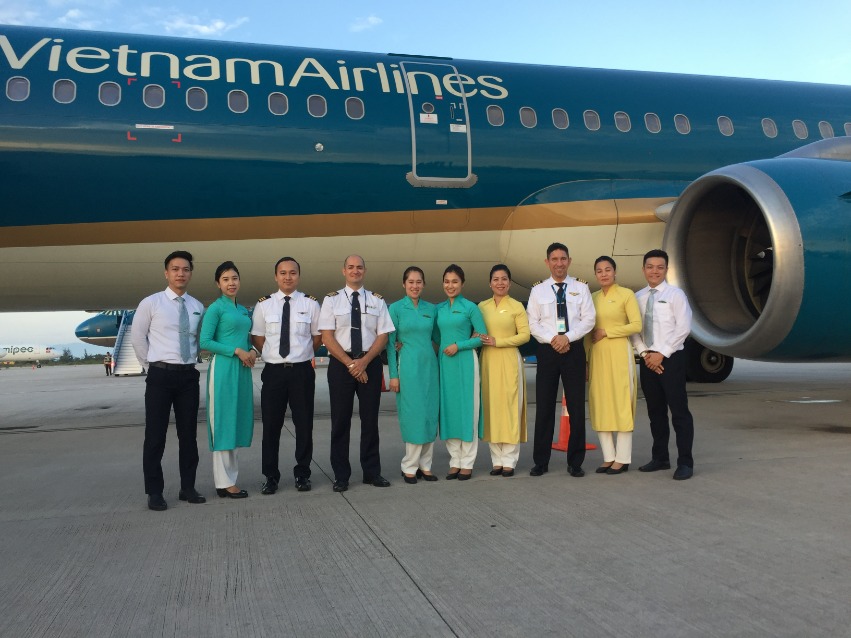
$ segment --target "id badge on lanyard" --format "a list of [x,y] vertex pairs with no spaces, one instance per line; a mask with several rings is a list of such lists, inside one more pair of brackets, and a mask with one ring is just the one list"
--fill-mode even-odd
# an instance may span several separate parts
[[557,330],[559,334],[564,334],[567,332],[566,323],[566,317],[557,317]]

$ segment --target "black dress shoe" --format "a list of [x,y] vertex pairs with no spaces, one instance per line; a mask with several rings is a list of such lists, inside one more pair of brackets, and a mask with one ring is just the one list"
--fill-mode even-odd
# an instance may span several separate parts
[[577,478],[585,476],[585,471],[580,467],[572,466],[568,466],[568,474],[573,477],[577,477]]
[[306,492],[311,490],[311,480],[307,477],[295,477],[295,486],[298,492]]
[[607,473],[612,464],[608,464],[610,465],[602,465],[598,467],[595,471],[595,473],[600,473],[602,474]]
[[542,466],[534,465],[530,472],[530,476],[541,476],[548,472],[548,465]]
[[261,489],[261,494],[266,495],[271,495],[276,493],[279,484],[277,480],[272,478],[267,478]]
[[472,470],[469,474],[460,473],[460,470],[457,478],[459,481],[463,481],[468,480],[472,478]]
[[380,475],[375,476],[371,477],[364,476],[363,481],[364,484],[370,484],[376,487],[388,487],[392,484],[389,481]]
[[188,502],[191,504],[202,504],[206,502],[206,498],[198,493],[194,488],[183,490],[179,490],[179,500]]
[[433,474],[426,474],[420,470],[418,472],[418,478],[420,478],[428,482],[433,482],[438,480],[437,476]]
[[693,468],[685,465],[679,465],[673,475],[674,480],[685,480],[690,479],[693,475]]
[[611,466],[606,472],[607,475],[616,475],[622,473],[627,472],[629,468],[629,464],[625,464],[620,468],[616,469]]
[[403,478],[405,483],[410,484],[417,484],[417,480],[416,476],[410,477],[406,475],[405,476],[403,472]]
[[644,465],[639,467],[639,471],[644,472],[653,472],[661,470],[666,470],[670,469],[670,462],[666,461],[661,461],[656,459],[652,459],[651,461]]
[[167,509],[167,504],[162,495],[163,494],[150,494],[148,497],[148,505],[149,509],[156,511],[163,511]]
[[493,469],[488,473],[492,476],[498,476],[502,474],[503,472],[503,468],[501,467],[499,468],[495,468]]
[[503,477],[510,477],[514,476],[515,472],[514,468],[509,468],[511,469],[503,469],[502,473],[501,473]]
[[348,481],[335,480],[333,484],[333,491],[341,493],[347,491],[349,486]]
[[240,499],[248,497],[248,493],[246,490],[242,489],[236,492],[232,492],[227,489],[221,488],[217,488],[216,491],[217,495],[222,498],[229,498]]
[[454,471],[456,472],[451,472],[446,475],[446,480],[451,480],[458,479],[460,471]]

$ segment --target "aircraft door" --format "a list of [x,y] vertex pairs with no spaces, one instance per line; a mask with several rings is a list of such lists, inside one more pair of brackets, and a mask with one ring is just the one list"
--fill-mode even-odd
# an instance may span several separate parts
[[412,170],[406,177],[412,185],[422,187],[444,187],[466,188],[472,186],[478,180],[472,172],[472,149],[466,97],[445,90],[449,82],[461,94],[464,86],[456,68],[450,64],[403,62],[401,66],[409,104],[412,141]]

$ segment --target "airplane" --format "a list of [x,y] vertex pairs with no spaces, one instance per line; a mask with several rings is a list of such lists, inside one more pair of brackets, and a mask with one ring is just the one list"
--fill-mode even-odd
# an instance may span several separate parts
[[34,363],[37,367],[41,367],[40,362],[50,360],[57,359],[61,353],[54,347],[45,345],[23,344],[17,345],[4,345],[0,346],[0,365],[13,365],[16,363]]
[[3,25],[0,29],[0,178],[4,193],[0,253],[5,275],[0,287],[6,311],[134,307],[142,297],[163,287],[161,260],[174,248],[195,254],[196,274],[190,291],[206,303],[216,296],[211,275],[219,262],[232,258],[240,267],[247,301],[273,290],[272,264],[284,254],[296,256],[303,268],[302,288],[318,297],[341,286],[341,261],[352,252],[366,257],[368,286],[392,300],[401,296],[402,268],[416,263],[426,270],[430,300],[439,299],[442,268],[455,261],[467,270],[466,296],[476,300],[487,296],[487,272],[495,262],[510,264],[517,299],[547,273],[543,262],[546,245],[559,240],[571,249],[571,273],[593,282],[592,261],[603,253],[617,259],[620,284],[642,288],[641,264],[644,251],[662,246],[671,254],[670,281],[685,288],[694,310],[689,377],[714,382],[729,375],[733,357],[778,361],[834,361],[851,359],[851,342],[841,338],[851,307],[846,295],[831,293],[850,277],[851,87],[743,79],[488,62],[419,55],[365,53]]
[[114,347],[122,319],[126,310],[106,310],[99,313],[92,317],[81,322],[75,329],[75,336],[83,342],[93,345],[110,348]]

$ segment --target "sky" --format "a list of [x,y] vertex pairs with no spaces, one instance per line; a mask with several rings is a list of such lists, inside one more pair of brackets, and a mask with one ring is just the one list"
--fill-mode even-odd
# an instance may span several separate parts
[[[414,2],[403,0],[347,0],[279,1],[187,0],[163,3],[134,0],[0,0],[0,23],[133,33],[363,51],[446,56],[456,58],[539,64],[670,72],[843,84],[851,84],[851,38],[847,37],[851,16],[849,0],[818,0],[808,3],[785,0],[675,0],[614,1],[558,0],[512,3],[477,0]],[[90,315],[86,313],[0,313],[0,344],[29,342],[51,344],[75,342],[74,327]]]

